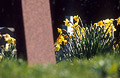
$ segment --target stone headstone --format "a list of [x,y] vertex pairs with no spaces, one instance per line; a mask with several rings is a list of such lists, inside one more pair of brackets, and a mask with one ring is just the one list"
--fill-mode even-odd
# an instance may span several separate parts
[[55,64],[56,62],[54,50],[53,31],[52,33],[52,29],[51,18],[50,7],[49,0],[22,0],[23,17],[24,23],[25,34],[26,42],[27,57],[29,65],[30,64],[42,64],[51,63]]

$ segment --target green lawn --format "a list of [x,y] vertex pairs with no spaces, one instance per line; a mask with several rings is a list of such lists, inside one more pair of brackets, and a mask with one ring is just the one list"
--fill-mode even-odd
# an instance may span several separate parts
[[120,70],[119,72],[120,60],[119,62],[120,56],[116,55],[116,56],[114,55],[110,56],[112,55],[107,55],[105,56],[97,56],[89,60],[87,60],[85,59],[80,61],[76,59],[73,62],[73,63],[65,61],[63,61],[55,65],[37,65],[31,66],[27,65],[27,63],[19,59],[20,60],[3,60],[0,64],[0,78],[120,78],[119,76]]

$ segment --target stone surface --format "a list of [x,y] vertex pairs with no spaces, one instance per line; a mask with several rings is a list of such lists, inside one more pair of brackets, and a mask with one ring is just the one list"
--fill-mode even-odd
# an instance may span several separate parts
[[26,41],[27,55],[28,63],[31,64],[42,64],[51,63],[55,64],[56,63],[54,50],[53,37],[52,26],[51,22],[50,7],[49,0],[22,0],[23,15],[24,23],[25,35]]

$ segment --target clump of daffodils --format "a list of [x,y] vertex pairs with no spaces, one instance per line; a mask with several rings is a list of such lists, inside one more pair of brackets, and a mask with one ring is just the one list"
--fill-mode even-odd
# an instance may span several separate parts
[[120,17],[117,19],[107,19],[99,21],[96,23],[95,23],[89,27],[84,27],[84,26],[80,17],[78,15],[73,17],[74,21],[75,22],[72,22],[67,19],[63,22],[65,22],[65,26],[73,28],[72,29],[72,34],[68,34],[70,33],[68,32],[64,29],[58,28],[58,31],[59,35],[54,45],[55,45],[55,49],[57,60],[60,61],[64,59],[68,59],[68,60],[72,61],[72,57],[73,59],[74,57],[79,59],[84,58],[90,59],[88,58],[93,57],[96,55],[100,54],[104,54],[108,52],[113,52],[113,53],[117,51],[114,51],[120,47],[118,46],[120,45],[112,43],[115,41],[114,35],[114,31],[115,33],[116,29],[113,23],[115,21],[117,21],[117,25],[120,25]]
[[64,44],[64,46],[66,42],[67,44],[67,40],[64,38],[67,38],[67,35],[65,35],[62,33],[62,29],[58,28],[58,33],[60,33],[60,34],[55,43],[55,51],[59,51],[60,49],[60,45]]
[[12,37],[8,34],[2,34],[4,35],[0,35],[0,39],[3,38],[4,38],[4,41],[7,42],[3,45],[1,45],[0,50],[1,48],[0,59],[1,60],[5,58],[9,58],[8,59],[12,58],[16,58],[17,56],[16,51],[17,53],[16,44],[16,39]]

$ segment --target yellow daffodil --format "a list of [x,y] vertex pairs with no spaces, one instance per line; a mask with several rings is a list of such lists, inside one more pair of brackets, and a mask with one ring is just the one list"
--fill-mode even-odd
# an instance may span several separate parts
[[58,28],[56,29],[58,29],[58,33],[62,34],[62,29]]
[[62,39],[58,39],[57,42],[60,44],[62,44]]
[[16,39],[15,39],[11,37],[11,38],[8,39],[8,43],[12,43],[15,47],[16,45]]
[[60,35],[60,40],[61,38],[63,42],[64,40],[64,36]]
[[70,22],[67,18],[64,22],[65,22],[65,26],[68,26],[69,28],[70,24]]
[[103,22],[104,21],[99,21],[98,24],[98,26],[102,27],[104,25]]
[[120,16],[117,20],[117,25],[120,25]]
[[5,41],[8,41],[10,37],[10,36],[11,35],[7,34],[2,35],[4,36]]
[[76,16],[74,16],[73,19],[78,23],[79,23],[79,19],[78,15]]
[[116,45],[117,49],[119,46],[117,43]]
[[55,51],[59,51],[60,49],[60,44],[56,43],[55,44]]
[[12,43],[15,47],[16,45],[16,39],[11,37],[10,36],[9,34],[5,34],[3,35],[6,42],[7,41],[8,43]]
[[114,19],[110,19],[111,23],[113,23]]
[[60,34],[56,41],[57,43],[62,44],[62,43],[64,40],[64,36]]
[[104,23],[110,23],[110,20],[108,19],[103,20]]

